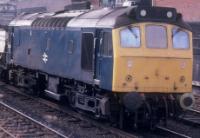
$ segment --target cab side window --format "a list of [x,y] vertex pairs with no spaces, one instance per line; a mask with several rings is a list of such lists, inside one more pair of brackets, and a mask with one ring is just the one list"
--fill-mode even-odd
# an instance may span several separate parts
[[174,29],[173,27],[172,34],[173,44],[173,48],[178,49],[189,49],[189,44],[190,46],[189,41],[189,34],[180,28],[176,27]]
[[105,32],[104,31],[102,40],[101,45],[101,55],[104,56],[112,56],[113,52],[112,36],[111,32]]

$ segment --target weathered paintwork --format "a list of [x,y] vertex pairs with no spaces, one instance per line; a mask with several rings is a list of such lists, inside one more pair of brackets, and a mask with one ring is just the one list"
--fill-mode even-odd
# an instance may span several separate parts
[[[39,14],[30,16],[30,20],[27,16],[21,19],[17,19],[9,25],[14,29],[13,46],[13,61],[14,65],[18,65],[28,69],[35,70],[51,75],[63,78],[71,79],[94,85],[98,85],[101,89],[116,92],[131,92],[135,91],[140,92],[161,92],[165,93],[182,92],[191,92],[192,68],[192,39],[190,42],[190,50],[173,50],[171,42],[171,31],[169,31],[175,25],[179,26],[185,30],[190,30],[190,27],[181,20],[181,16],[176,18],[177,14],[176,11],[170,8],[150,7],[149,10],[151,9],[155,11],[163,11],[161,14],[144,17],[139,16],[141,8],[131,7],[127,8],[123,7],[114,9],[109,8],[94,10],[76,14],[68,13]],[[149,49],[145,48],[145,43],[144,26],[149,23],[167,26],[168,32],[168,49]],[[119,31],[124,27],[130,26],[130,24],[140,26],[142,33],[142,47],[137,49],[131,48],[121,48],[120,46]],[[93,35],[93,37],[90,41],[94,41],[92,55],[93,58],[92,69],[88,70],[82,69],[82,33],[89,33]],[[113,54],[109,56],[105,56],[101,54],[102,46],[102,35],[104,32],[108,32],[112,33],[112,43]],[[166,18],[165,14],[169,10],[173,10],[174,12],[173,20]],[[70,41],[73,41],[73,53],[69,52]],[[181,84],[179,80],[184,77],[187,80]],[[188,31],[191,39],[192,34]]]
[[[192,91],[192,65],[193,60],[192,53],[192,33],[185,29],[189,33],[190,39],[190,49],[182,50],[172,49],[172,41],[171,37],[172,35],[171,30],[173,25],[157,23],[152,24],[162,25],[167,27],[168,45],[168,49],[152,49],[146,48],[145,39],[145,25],[153,23],[142,23],[140,24],[133,24],[133,26],[140,26],[141,30],[141,48],[122,48],[120,45],[119,31],[124,27],[117,29],[113,30],[114,65],[113,72],[113,81],[112,90],[116,92],[147,92],[151,93],[156,92],[161,93],[159,92],[166,93],[183,93]],[[127,80],[128,76],[132,76],[132,80]],[[184,82],[181,82],[181,77],[185,78]]]
[[[51,29],[40,28],[20,27],[15,27],[13,40],[14,44],[13,49],[13,60],[14,64],[33,70],[37,70],[41,72],[47,73],[47,74],[80,81],[91,84],[95,83],[94,82],[94,74],[97,74],[94,69],[91,71],[82,70],[81,65],[81,37],[82,33],[87,32],[95,33],[95,29],[91,29],[87,30],[79,28],[68,28],[55,30]],[[100,87],[104,89],[111,90],[112,88],[112,66],[113,64],[112,57],[96,56],[99,58],[98,67],[98,75],[100,82]],[[69,53],[68,49],[70,40],[74,42],[74,48],[73,53]],[[99,54],[99,52],[95,54]]]

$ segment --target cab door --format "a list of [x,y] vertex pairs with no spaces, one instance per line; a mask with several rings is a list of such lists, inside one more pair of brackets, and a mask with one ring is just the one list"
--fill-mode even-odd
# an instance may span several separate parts
[[81,36],[82,34],[81,49],[81,73],[80,71],[81,80],[85,81],[85,82],[93,84],[94,74],[94,50],[95,44],[94,46],[95,38],[95,30],[93,29],[82,29]]
[[101,30],[103,31],[99,32],[99,38],[96,39],[95,46],[95,80],[95,84],[99,85],[100,87],[104,89],[111,90],[112,83],[112,79],[113,63],[113,54],[112,37],[112,32],[109,30]]
[[95,69],[94,82],[97,86],[98,85],[100,84],[101,76],[101,67],[100,69],[101,65],[102,57],[100,52],[100,48],[102,41],[102,30],[98,30],[96,31],[95,46],[95,51],[94,49],[95,53],[95,65],[94,63]]

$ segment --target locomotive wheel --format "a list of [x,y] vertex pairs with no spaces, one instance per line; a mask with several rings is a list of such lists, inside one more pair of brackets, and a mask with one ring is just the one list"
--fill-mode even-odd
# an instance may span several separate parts
[[124,110],[124,106],[122,105],[120,110],[119,117],[119,128],[122,129],[124,128],[124,124],[125,118],[124,117],[125,115]]
[[67,96],[69,104],[71,107],[75,108],[75,104],[76,100],[75,102],[76,97],[74,96],[76,96],[74,92],[69,92],[68,96]]
[[132,119],[134,124],[132,125],[135,130],[142,128],[147,129],[151,129],[152,131],[155,127],[158,121],[157,113],[157,109],[153,107],[150,103],[146,102],[144,102],[141,108],[134,112],[133,118]]
[[2,70],[0,74],[0,79],[6,83],[8,84],[9,82],[9,78],[8,71],[6,70]]
[[42,96],[44,92],[44,91],[46,88],[46,80],[44,75],[39,75],[39,77],[36,82],[36,86],[34,87],[36,95],[38,96]]
[[[153,112],[151,106],[148,102],[144,102],[143,107],[143,108],[136,113],[135,122],[136,124],[134,126],[135,128],[142,127],[147,127],[152,128],[153,126]],[[136,119],[137,116],[137,121]]]

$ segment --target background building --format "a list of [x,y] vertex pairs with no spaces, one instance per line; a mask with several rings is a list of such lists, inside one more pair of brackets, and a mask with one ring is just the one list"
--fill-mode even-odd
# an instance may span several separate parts
[[17,9],[23,9],[37,7],[46,7],[48,12],[49,10],[50,12],[54,11],[63,10],[65,6],[71,4],[71,0],[21,0],[21,1],[17,3]]
[[[200,12],[199,14],[198,10],[200,7],[200,1],[198,0],[153,0],[154,5],[159,6],[169,7],[173,7],[178,8],[176,9],[184,15],[184,20],[188,21],[189,22],[199,22],[200,20]],[[96,7],[100,4],[98,3],[105,2],[109,2],[113,0],[90,0],[92,3]],[[121,4],[126,0],[115,0],[117,5]],[[132,0],[135,1],[141,1],[139,0]]]
[[71,4],[71,0],[0,0],[0,25],[4,25],[2,26],[9,24],[9,22],[17,16],[17,14],[21,13],[22,12],[27,12],[31,13],[36,12],[42,12],[47,11],[52,12],[62,10],[64,10],[64,7],[67,5]]
[[177,8],[179,12],[180,12],[185,16],[183,16],[186,21],[189,22],[200,22],[200,12],[198,12],[198,11],[200,7],[200,1],[198,0],[154,0],[155,5],[162,6],[172,7],[176,7]]

